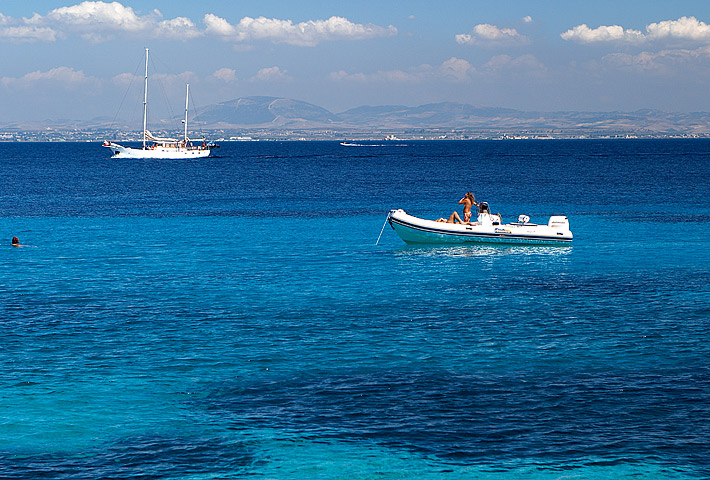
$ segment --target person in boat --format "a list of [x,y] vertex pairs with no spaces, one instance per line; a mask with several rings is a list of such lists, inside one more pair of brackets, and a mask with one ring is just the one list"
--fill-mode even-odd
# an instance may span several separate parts
[[460,216],[459,217],[458,212],[454,211],[447,220],[442,217],[436,220],[436,222],[449,223],[459,223],[459,224],[463,223]]
[[465,196],[459,202],[461,205],[463,201],[464,207],[463,214],[465,223],[470,223],[472,218],[472,207],[476,207],[477,211],[479,209],[481,204],[477,203],[474,196],[471,192],[467,192]]
[[436,220],[437,222],[456,223],[470,223],[472,215],[471,209],[474,204],[477,208],[479,205],[475,200],[475,196],[471,192],[467,192],[462,199],[459,200],[458,205],[464,205],[463,210],[463,221],[456,211],[453,212],[448,219],[440,218]]

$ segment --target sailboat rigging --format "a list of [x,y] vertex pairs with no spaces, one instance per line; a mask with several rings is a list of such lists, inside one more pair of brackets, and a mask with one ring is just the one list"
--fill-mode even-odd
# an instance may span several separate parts
[[104,141],[103,146],[112,150],[114,158],[141,158],[174,159],[200,158],[209,156],[212,149],[217,147],[212,143],[207,143],[203,138],[199,144],[194,144],[188,136],[189,83],[186,87],[186,93],[184,122],[184,135],[182,139],[155,137],[148,129],[147,119],[148,105],[148,79],[149,49],[145,48],[145,65],[143,111],[143,123],[142,148],[127,147],[111,141]]

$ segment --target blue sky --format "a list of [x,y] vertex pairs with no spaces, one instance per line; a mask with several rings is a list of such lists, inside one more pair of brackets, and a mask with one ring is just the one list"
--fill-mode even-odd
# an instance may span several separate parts
[[362,105],[404,104],[411,105],[446,101],[529,110],[631,111],[644,108],[677,111],[710,111],[710,4],[707,0],[647,1],[636,0],[466,1],[461,0],[423,1],[243,1],[123,0],[119,2],[40,0],[28,1],[4,0],[0,3],[0,122],[59,118],[84,119],[115,114],[140,65],[144,47],[150,47],[160,95],[174,100],[177,111],[187,81],[199,106],[251,95],[283,96],[311,102],[335,112]]

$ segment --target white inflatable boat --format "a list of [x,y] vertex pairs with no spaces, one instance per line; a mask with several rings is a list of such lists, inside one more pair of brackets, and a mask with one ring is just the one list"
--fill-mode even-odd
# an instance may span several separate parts
[[523,244],[552,245],[567,244],[572,241],[573,237],[569,227],[569,222],[566,216],[551,216],[547,224],[543,225],[529,223],[529,217],[525,215],[520,215],[516,223],[503,224],[499,215],[491,214],[487,212],[479,213],[477,221],[466,223],[448,223],[418,218],[408,214],[403,209],[392,209],[388,215],[388,222],[398,235],[408,244],[442,244],[487,243]]

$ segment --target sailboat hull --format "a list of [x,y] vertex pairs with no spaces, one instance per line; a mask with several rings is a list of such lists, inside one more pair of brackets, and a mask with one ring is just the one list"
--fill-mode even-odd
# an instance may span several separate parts
[[147,149],[127,147],[111,142],[103,145],[113,151],[113,158],[153,159],[192,159],[208,157],[211,152],[209,148],[205,147],[179,147],[156,145]]

